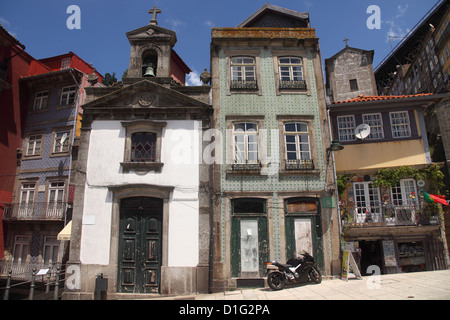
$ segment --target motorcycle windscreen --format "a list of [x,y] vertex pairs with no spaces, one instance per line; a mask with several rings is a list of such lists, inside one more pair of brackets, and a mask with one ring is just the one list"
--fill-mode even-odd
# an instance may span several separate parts
[[295,219],[295,242],[297,255],[303,250],[307,252],[313,256],[312,233],[311,219]]
[[258,220],[241,220],[240,224],[241,242],[241,272],[259,272],[259,267],[258,260],[259,262],[258,249]]

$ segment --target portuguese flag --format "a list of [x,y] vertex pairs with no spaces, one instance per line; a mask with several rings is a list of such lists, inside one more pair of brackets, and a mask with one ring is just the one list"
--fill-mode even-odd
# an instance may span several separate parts
[[422,191],[424,198],[427,203],[439,203],[444,205],[449,206],[444,196],[440,195],[429,194],[423,191]]

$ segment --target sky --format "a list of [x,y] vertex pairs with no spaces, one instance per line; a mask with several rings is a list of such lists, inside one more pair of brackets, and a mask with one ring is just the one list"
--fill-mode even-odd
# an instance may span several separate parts
[[[151,16],[147,11],[155,6],[162,11],[157,17],[158,25],[176,32],[178,40],[174,49],[192,71],[188,78],[188,85],[200,85],[199,75],[206,68],[210,71],[210,55],[211,27],[235,27],[264,5],[269,0],[20,0],[0,0],[0,24],[11,34],[26,46],[26,51],[36,59],[41,59],[66,53],[72,51],[87,62],[92,64],[102,74],[114,72],[119,80],[129,65],[130,46],[125,33],[149,24]],[[373,64],[375,68],[436,3],[444,0],[270,0],[270,4],[301,12],[309,12],[311,27],[315,28],[321,50],[322,60],[327,59],[344,48],[346,37],[350,47],[376,51]],[[69,9],[73,4],[79,8],[79,20],[73,20],[75,12]],[[68,28],[68,24],[79,21],[79,29]],[[373,11],[374,6],[380,10]]]

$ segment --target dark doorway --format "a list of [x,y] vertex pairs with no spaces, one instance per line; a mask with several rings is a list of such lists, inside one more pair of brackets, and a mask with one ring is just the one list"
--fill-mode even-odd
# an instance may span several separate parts
[[372,275],[374,272],[367,273],[368,266],[374,265],[378,266],[383,274],[382,248],[380,239],[375,241],[359,241],[359,246],[361,250],[361,258],[360,262],[361,266],[361,273],[363,276],[368,275]]

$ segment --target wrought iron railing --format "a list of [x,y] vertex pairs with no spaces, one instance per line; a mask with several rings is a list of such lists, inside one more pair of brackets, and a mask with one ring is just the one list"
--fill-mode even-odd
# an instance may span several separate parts
[[[11,276],[13,280],[21,280],[26,281],[31,280],[32,275],[33,271],[36,273],[43,269],[48,269],[44,277],[52,279],[56,276],[57,268],[61,268],[61,263],[42,263],[20,262],[15,262],[7,260],[0,260],[0,278],[4,278],[8,277],[9,272],[11,272]],[[39,281],[43,277],[37,277],[36,280]]]
[[258,85],[256,80],[231,80],[230,87],[230,89],[235,90],[256,90],[258,89]]
[[6,204],[5,206],[3,219],[6,220],[61,220],[64,218],[64,214],[66,207],[66,202],[59,202],[34,202],[22,203]]
[[353,227],[376,226],[409,226],[440,224],[440,215],[439,210],[433,207],[425,206],[421,209],[415,204],[395,205],[391,203],[384,204],[374,205],[363,207],[359,207],[351,205],[340,205],[340,208],[343,226],[349,228]]
[[302,90],[306,90],[307,89],[307,85],[305,80],[292,80],[284,81],[286,80],[281,80],[280,83],[280,89]]
[[260,171],[262,167],[262,164],[258,161],[246,161],[242,163],[236,162],[232,164],[232,171],[254,171],[252,172]]
[[313,170],[314,168],[314,164],[313,159],[309,159],[307,160],[286,160],[286,165],[285,169],[288,170]]

